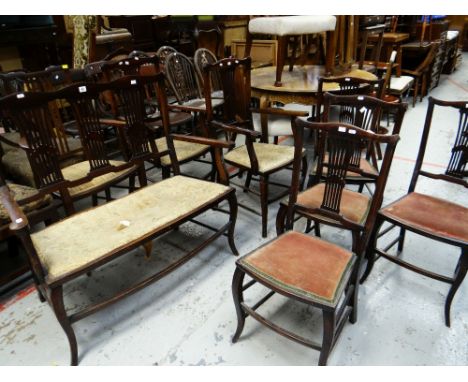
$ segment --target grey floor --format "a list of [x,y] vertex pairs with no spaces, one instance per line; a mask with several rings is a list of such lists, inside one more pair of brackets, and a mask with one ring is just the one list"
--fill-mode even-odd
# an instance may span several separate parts
[[[240,341],[232,345],[231,339],[236,327],[236,317],[230,287],[236,259],[230,252],[225,238],[220,238],[195,258],[165,278],[137,293],[75,324],[81,365],[317,365],[318,352],[292,342],[272,332],[249,318]],[[369,278],[360,288],[358,322],[346,325],[329,359],[329,365],[468,365],[468,280],[464,282],[453,301],[451,329],[444,325],[443,306],[448,289],[447,285],[410,272],[380,259]],[[0,365],[68,365],[69,350],[66,338],[49,306],[39,302],[36,292],[26,287],[0,299]],[[184,248],[189,248],[206,234],[205,230],[190,224],[156,242],[151,259],[145,259],[143,250],[139,249],[99,269],[90,277],[84,277],[67,285],[65,292],[67,309],[75,310],[92,301],[98,301],[180,256]],[[406,193],[420,140],[427,104],[426,99],[407,111],[385,195],[384,205]],[[277,322],[312,338],[321,339],[321,312],[276,296],[261,308],[262,312]],[[452,275],[458,256],[458,250],[409,233],[403,255],[440,272]],[[269,234],[266,240],[260,239],[260,217],[240,209],[234,238],[242,256],[275,236],[274,224],[277,208],[275,203],[270,209]],[[447,161],[447,149],[454,138],[456,121],[445,114],[436,118],[426,159],[427,167],[439,171]],[[450,76],[443,75],[439,86],[431,92],[432,96],[447,100],[468,100],[468,55],[464,54],[463,66]],[[421,181],[417,190],[441,196],[464,205],[468,205],[466,190],[436,182]],[[345,231],[323,228],[324,238],[349,248],[351,239]],[[209,212],[204,219],[219,225],[227,217]],[[262,287],[254,287],[247,295],[248,300],[264,295]],[[238,191],[238,198],[255,206],[259,204],[249,195]],[[159,174],[154,172],[151,176],[158,179]]]

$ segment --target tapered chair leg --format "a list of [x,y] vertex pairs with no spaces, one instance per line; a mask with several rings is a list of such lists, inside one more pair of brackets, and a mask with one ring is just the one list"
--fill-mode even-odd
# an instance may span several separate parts
[[382,224],[383,224],[383,220],[377,216],[372,233],[371,234],[367,247],[365,256],[367,260],[367,263],[365,271],[359,282],[362,284],[367,278],[371,272],[375,261],[375,249],[377,245],[378,233]]
[[263,238],[267,237],[268,212],[268,177],[269,176],[265,175],[260,177],[260,189],[261,207],[262,229],[262,236]]
[[287,36],[278,36],[278,44],[276,70],[276,80],[274,84],[274,86],[279,87],[283,86],[282,85],[281,79],[282,77],[282,73],[286,58],[288,41],[289,37]]
[[238,322],[236,331],[232,339],[232,342],[235,343],[237,342],[241,334],[244,327],[246,315],[242,308],[241,303],[243,303],[243,280],[246,274],[239,268],[237,266],[233,277],[232,286],[232,292],[237,315]]
[[63,301],[63,290],[62,286],[58,286],[60,287],[53,288],[51,292],[51,297],[52,307],[59,322],[65,332],[69,342],[71,354],[71,365],[75,367],[78,363],[78,353],[76,337],[66,312]]
[[399,255],[403,249],[405,237],[406,231],[404,228],[401,228],[400,231],[398,244],[397,249]]
[[447,327],[450,327],[450,314],[451,304],[454,297],[457,291],[464,279],[467,273],[468,269],[468,249],[464,248],[461,253],[459,261],[456,268],[456,272],[453,284],[449,291],[446,301],[445,306],[445,322]]
[[235,256],[236,256],[240,255],[235,245],[234,238],[234,234],[235,226],[237,218],[238,207],[237,200],[234,193],[232,196],[228,198],[228,200],[230,211],[229,223],[230,223],[227,235],[228,235],[228,242],[231,250]]
[[335,319],[333,311],[323,311],[323,335],[322,346],[319,359],[319,366],[326,366],[333,344],[334,337],[335,331]]
[[249,171],[248,170],[244,186],[245,187],[243,191],[247,193],[250,186],[251,181],[252,177],[252,173]]

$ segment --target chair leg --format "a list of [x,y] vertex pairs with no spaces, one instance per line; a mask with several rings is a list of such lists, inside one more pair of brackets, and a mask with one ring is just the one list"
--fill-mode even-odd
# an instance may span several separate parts
[[236,256],[240,255],[235,245],[234,238],[234,234],[235,226],[237,218],[238,207],[237,200],[234,193],[228,199],[229,206],[230,210],[229,221],[230,225],[227,233],[228,237],[228,242],[231,250],[235,256]]
[[295,61],[297,48],[298,44],[298,40],[300,36],[294,36],[293,39],[292,53],[289,62],[289,72],[293,71],[294,63]]
[[[143,163],[138,170],[138,176],[139,184],[140,188],[145,187],[147,186],[147,182],[148,182],[145,168]],[[135,179],[134,175],[133,178],[133,188],[132,192],[135,188],[135,183],[134,185]]]
[[277,215],[276,222],[276,230],[277,236],[281,235],[285,230],[285,221],[287,213],[288,208],[284,205],[280,205]]
[[243,301],[243,280],[246,274],[237,266],[233,277],[232,286],[232,292],[237,315],[238,322],[236,331],[232,339],[232,342],[235,343],[237,342],[241,334],[244,327],[246,315],[242,308],[241,304]]
[[399,239],[398,243],[397,250],[398,255],[402,252],[404,244],[405,237],[406,231],[404,228],[401,228],[400,231]]
[[305,155],[302,159],[301,175],[300,190],[304,190],[306,179],[307,181],[308,167],[308,161],[306,156]]
[[93,194],[92,197],[92,203],[93,207],[97,206],[98,205],[98,201],[97,194]]
[[419,90],[419,78],[416,78],[414,83],[413,100],[413,107],[415,107],[415,105],[417,98]]
[[260,178],[260,189],[261,207],[262,229],[262,236],[263,238],[267,237],[268,212],[268,175],[262,175]]
[[278,36],[278,44],[276,68],[276,80],[274,84],[274,86],[279,87],[283,86],[282,85],[281,81],[283,69],[287,53],[288,36]]
[[111,193],[110,188],[106,188],[105,190],[105,194],[106,200],[107,202],[111,201]]
[[456,272],[454,280],[452,286],[449,291],[446,301],[445,306],[445,323],[447,327],[450,327],[450,314],[451,304],[454,297],[459,287],[463,281],[468,271],[468,248],[463,248],[460,257],[459,261],[456,268]]
[[250,171],[248,171],[247,174],[244,186],[246,188],[243,190],[246,194],[248,191],[249,186],[250,188],[251,178],[252,180],[252,175]]
[[51,297],[52,307],[59,322],[65,332],[69,342],[71,354],[71,365],[75,367],[78,363],[78,353],[76,337],[71,324],[67,315],[65,309],[63,301],[63,290],[62,286],[58,286],[60,287],[53,288],[51,292]]
[[162,179],[166,179],[170,177],[170,167],[166,166],[163,166],[162,169]]
[[335,319],[333,311],[323,311],[323,331],[324,329],[323,335],[322,346],[319,359],[319,366],[326,366],[328,358],[332,348],[334,338],[335,330]]
[[377,216],[372,233],[371,234],[367,247],[365,256],[367,260],[367,263],[365,271],[359,282],[362,284],[367,278],[371,272],[372,269],[375,262],[375,249],[377,245],[378,233],[382,224],[383,224],[383,220]]

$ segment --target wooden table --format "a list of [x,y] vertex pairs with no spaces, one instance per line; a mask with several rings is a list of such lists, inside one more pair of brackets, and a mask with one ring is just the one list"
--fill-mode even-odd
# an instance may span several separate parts
[[[282,87],[273,86],[276,73],[276,67],[274,66],[260,68],[252,70],[251,75],[251,96],[260,99],[260,108],[269,107],[272,102],[280,102],[284,104],[291,103],[297,103],[314,106],[317,102],[318,81],[319,77],[325,76],[325,67],[322,65],[307,65],[305,66],[294,66],[293,71],[289,72],[286,65],[282,78]],[[377,78],[374,74],[360,69],[354,69],[345,73],[335,73],[335,76],[347,75],[348,76],[371,80],[376,80]],[[267,138],[268,124],[268,116],[262,113],[261,118],[262,139]],[[333,83],[324,83],[323,91],[329,91],[338,90],[338,85]]]
[[[401,76],[402,52],[401,44],[409,39],[409,33],[396,33],[390,32],[383,34],[383,41],[384,49],[386,49],[386,55],[387,59],[389,58],[393,49],[396,49],[397,53],[395,62],[397,63],[396,69],[396,73],[397,77]],[[377,36],[369,36],[369,41],[377,40]]]

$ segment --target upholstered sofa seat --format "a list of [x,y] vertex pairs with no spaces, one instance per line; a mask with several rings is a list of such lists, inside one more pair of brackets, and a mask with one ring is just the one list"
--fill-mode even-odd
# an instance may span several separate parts
[[182,176],[175,176],[141,189],[124,197],[72,216],[31,235],[32,240],[42,264],[46,271],[48,282],[50,283],[78,271],[87,265],[96,264],[102,259],[128,246],[129,243],[136,242],[161,230],[197,211],[201,211],[205,206],[230,192],[231,188],[223,185]]

